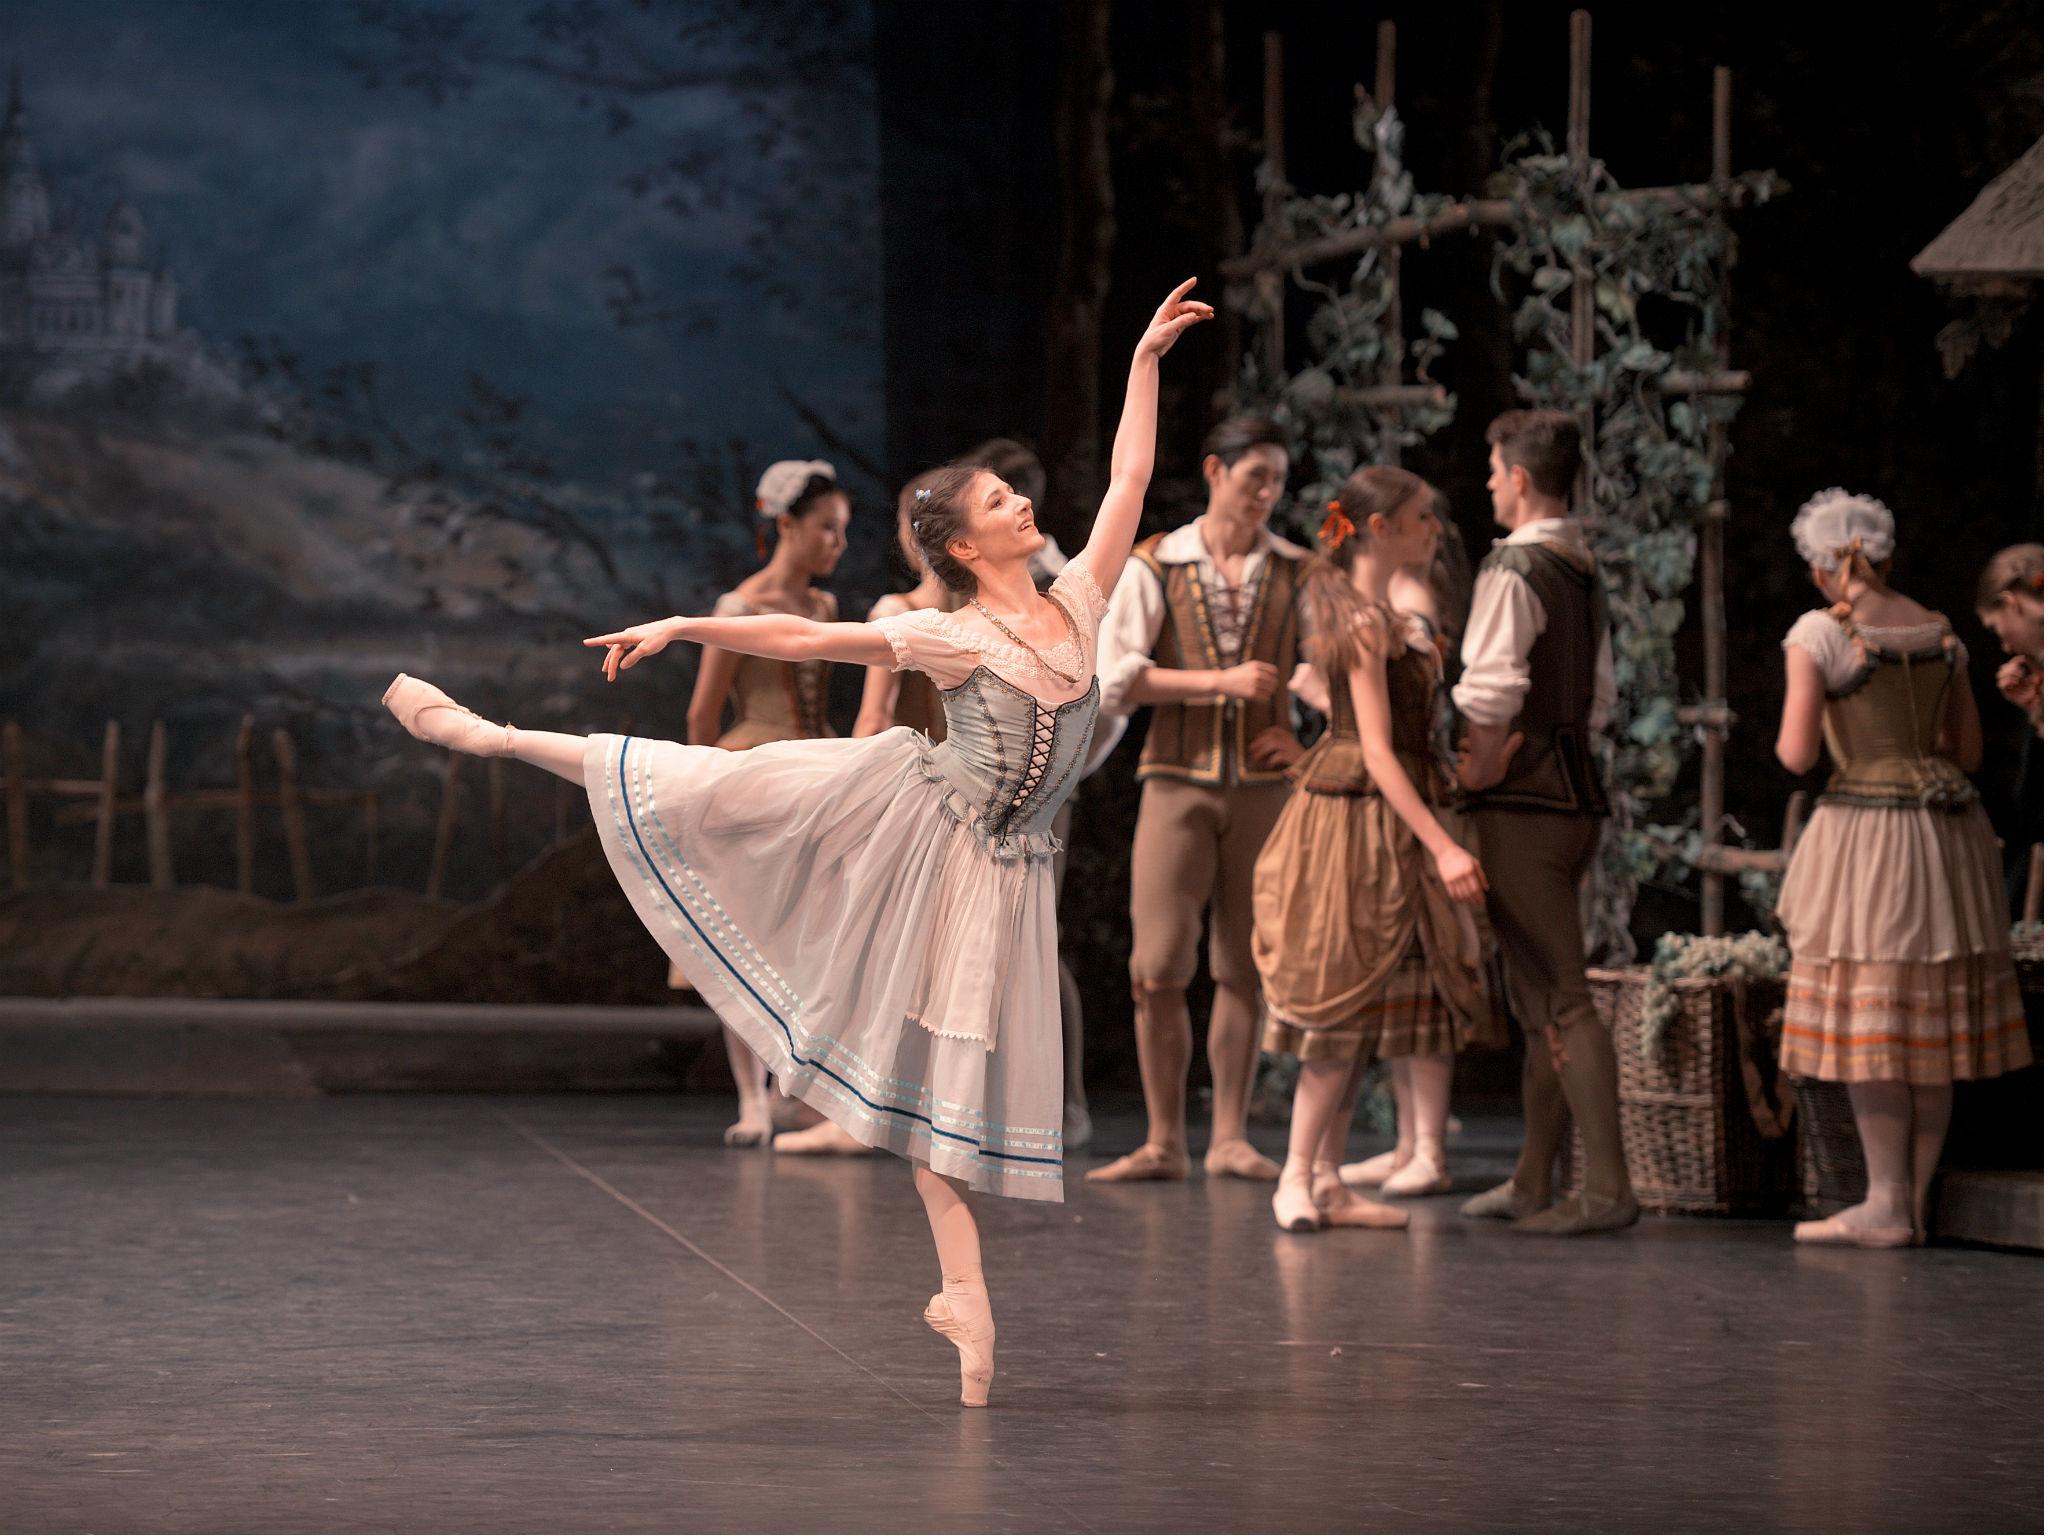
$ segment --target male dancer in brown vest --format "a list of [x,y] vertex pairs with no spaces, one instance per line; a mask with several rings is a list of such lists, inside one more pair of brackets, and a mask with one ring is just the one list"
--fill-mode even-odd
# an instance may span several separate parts
[[1149,1131],[1142,1147],[1088,1174],[1091,1181],[1181,1180],[1189,1170],[1185,1099],[1193,1036],[1185,991],[1193,979],[1205,906],[1209,916],[1209,966],[1215,989],[1207,1038],[1214,1094],[1206,1172],[1272,1181],[1280,1170],[1246,1139],[1247,1100],[1257,1058],[1259,986],[1251,955],[1253,865],[1289,793],[1283,770],[1300,754],[1283,685],[1297,663],[1297,596],[1307,551],[1274,536],[1266,525],[1285,485],[1289,458],[1278,426],[1257,417],[1231,417],[1213,430],[1205,446],[1206,511],[1191,523],[1140,544],[1114,594],[1101,634],[1099,665],[1107,741],[1112,745],[1125,715],[1148,704],[1153,713],[1138,772],[1143,787],[1131,860],[1132,984]]
[[[1464,671],[1453,698],[1467,725],[1459,763],[1489,885],[1488,913],[1503,951],[1512,1008],[1527,1035],[1523,1074],[1524,1144],[1511,1180],[1466,1202],[1463,1215],[1509,1220],[1519,1232],[1570,1235],[1628,1227],[1639,1215],[1622,1154],[1613,1041],[1595,1015],[1586,979],[1578,887],[1593,859],[1608,806],[1589,744],[1610,713],[1615,693],[1604,583],[1567,502],[1580,465],[1580,432],[1572,416],[1552,411],[1515,411],[1496,418],[1487,431],[1494,518],[1508,533],[1481,564],[1462,652]],[[1587,1154],[1585,1186],[1571,1198],[1552,1204],[1552,1169],[1575,1120]]]

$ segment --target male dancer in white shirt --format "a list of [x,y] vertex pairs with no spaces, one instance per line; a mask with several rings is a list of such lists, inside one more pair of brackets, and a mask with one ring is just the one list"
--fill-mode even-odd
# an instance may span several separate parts
[[1206,510],[1196,520],[1139,544],[1113,594],[1101,634],[1098,666],[1103,688],[1098,763],[1121,732],[1123,717],[1149,704],[1152,717],[1138,771],[1142,792],[1131,862],[1132,984],[1148,1129],[1144,1145],[1087,1175],[1095,1182],[1182,1180],[1189,1170],[1186,1099],[1193,1032],[1185,993],[1193,978],[1206,907],[1213,997],[1206,1044],[1213,1085],[1211,1134],[1203,1165],[1208,1174],[1274,1181],[1280,1169],[1246,1139],[1248,1096],[1257,1058],[1260,992],[1251,952],[1251,892],[1254,863],[1289,793],[1284,768],[1300,756],[1283,684],[1298,663],[1298,590],[1308,551],[1275,536],[1266,525],[1285,485],[1290,459],[1279,427],[1261,418],[1238,415],[1216,426],[1205,445]]
[[[1572,416],[1556,411],[1515,411],[1496,418],[1487,431],[1494,520],[1508,531],[1480,567],[1462,653],[1464,670],[1453,696],[1466,727],[1458,763],[1489,884],[1488,912],[1503,951],[1511,1004],[1527,1038],[1523,1073],[1524,1143],[1512,1178],[1464,1204],[1466,1217],[1507,1219],[1519,1233],[1575,1235],[1629,1226],[1639,1216],[1622,1153],[1613,1041],[1595,1014],[1587,981],[1578,889],[1596,851],[1608,806],[1589,739],[1607,722],[1616,693],[1603,579],[1567,502],[1580,466],[1580,432]],[[1587,1155],[1584,1188],[1553,1204],[1552,1170],[1575,1120]]]

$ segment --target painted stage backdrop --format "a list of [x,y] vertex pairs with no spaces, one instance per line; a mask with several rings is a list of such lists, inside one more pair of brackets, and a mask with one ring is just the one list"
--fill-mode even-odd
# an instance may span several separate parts
[[[16,722],[30,786],[98,777],[106,721],[122,726],[111,873],[116,886],[148,879],[141,795],[151,726],[164,722],[173,866],[179,886],[235,885],[235,813],[178,797],[235,785],[237,729],[253,715],[257,788],[274,791],[273,729],[290,731],[308,788],[378,793],[375,834],[361,806],[317,797],[307,813],[314,874],[323,896],[363,885],[374,835],[377,884],[421,890],[442,805],[442,756],[405,738],[377,705],[384,682],[403,668],[521,725],[681,732],[689,666],[647,670],[607,691],[577,640],[603,627],[703,606],[755,565],[752,484],[775,457],[836,460],[857,504],[842,593],[872,596],[891,580],[881,458],[880,264],[870,18],[863,3],[529,4],[458,8],[401,0],[76,0],[0,11],[0,65],[11,70],[0,156],[0,717]],[[559,824],[551,784],[516,770],[491,786],[475,764],[450,847],[449,894],[475,898],[541,848]],[[37,886],[86,883],[94,858],[93,800],[35,792],[26,804],[30,872]],[[292,894],[277,805],[258,810],[256,894]]]

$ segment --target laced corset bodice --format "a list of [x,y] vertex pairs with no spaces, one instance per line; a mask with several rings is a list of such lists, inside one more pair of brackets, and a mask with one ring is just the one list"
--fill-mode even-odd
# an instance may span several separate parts
[[1100,692],[1091,679],[1088,692],[1069,702],[1049,705],[983,666],[957,687],[943,692],[948,738],[930,751],[929,762],[971,805],[977,825],[992,839],[1029,838],[1048,833],[1057,812],[1071,792],[1092,737]]
[[[955,792],[957,806],[1000,854],[1050,852],[1052,822],[1079,779],[1097,716],[1099,685],[1093,675],[1095,630],[1104,605],[1095,583],[1076,561],[1047,593],[1075,621],[1069,638],[1040,652],[1045,666],[1026,649],[966,627],[956,615],[926,611],[880,622],[901,666],[928,672],[940,686],[946,721],[946,740],[927,749],[926,768]],[[1076,678],[1074,695],[1046,670],[1047,665]]]
[[[743,748],[774,740],[824,737],[833,734],[826,713],[830,663],[820,661],[792,662],[742,655],[735,670],[730,699],[734,718],[718,741],[722,746]],[[737,593],[727,593],[713,610],[717,616],[743,616],[783,611],[755,603]],[[828,593],[813,592],[811,616],[825,622],[837,614]]]
[[[1417,791],[1431,804],[1446,803],[1451,797],[1449,775],[1438,757],[1435,724],[1441,685],[1441,660],[1422,627],[1413,618],[1379,607],[1372,619],[1381,647],[1390,651],[1386,671],[1390,734],[1394,751]],[[1330,678],[1329,728],[1289,774],[1310,793],[1353,795],[1377,794],[1379,790],[1365,766],[1358,722],[1351,695],[1348,668]]]

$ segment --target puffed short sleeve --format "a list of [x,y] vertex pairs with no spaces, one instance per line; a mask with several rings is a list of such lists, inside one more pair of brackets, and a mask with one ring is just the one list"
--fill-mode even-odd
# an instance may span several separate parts
[[1086,636],[1092,638],[1108,608],[1108,601],[1084,561],[1077,560],[1066,563],[1051,587],[1068,598],[1076,617],[1084,619]]
[[1854,672],[1858,664],[1853,640],[1830,611],[1816,609],[1803,614],[1789,629],[1782,643],[1784,650],[1800,649],[1815,662],[1827,687],[1837,688]]
[[888,641],[896,671],[914,670],[923,672],[942,687],[951,688],[965,681],[979,664],[979,652],[963,644],[960,627],[949,615],[928,608],[869,621]]

